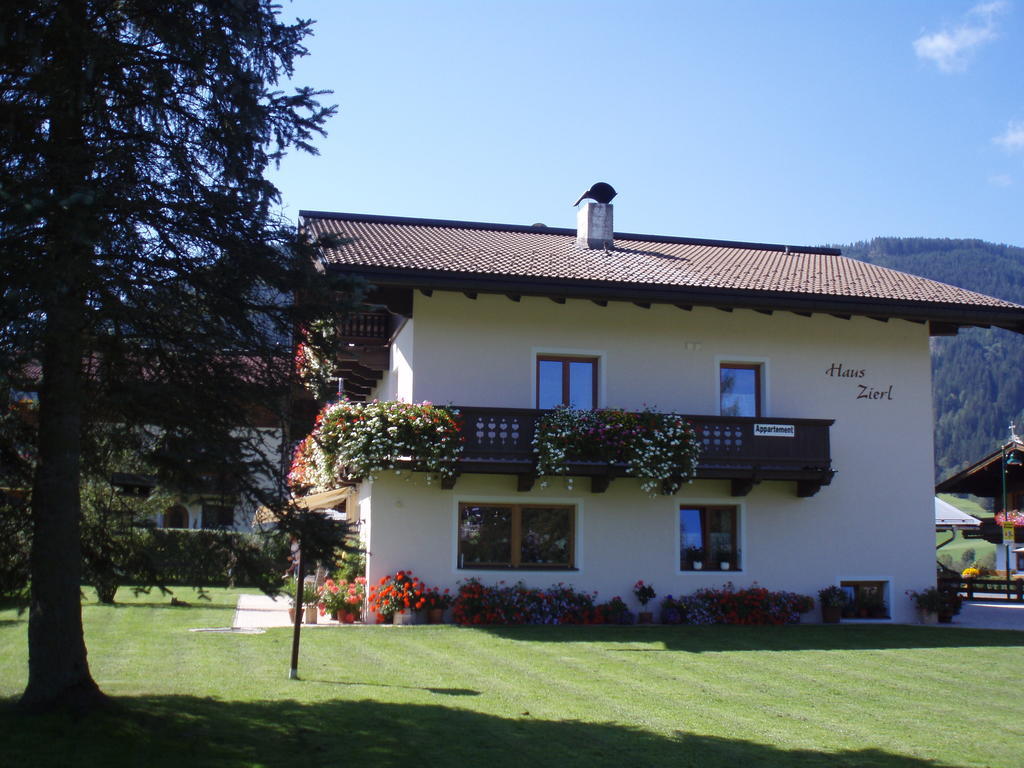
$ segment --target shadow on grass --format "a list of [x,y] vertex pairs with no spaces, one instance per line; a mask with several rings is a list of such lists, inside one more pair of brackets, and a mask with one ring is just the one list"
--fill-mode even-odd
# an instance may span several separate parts
[[480,696],[481,692],[473,689],[425,687],[419,686],[409,686],[381,683],[371,683],[355,681],[342,681],[307,678],[299,677],[307,682],[329,685],[352,687],[365,687],[418,690],[440,695],[459,696]]
[[954,629],[898,625],[876,626],[861,625],[851,626],[796,625],[784,626],[686,626],[581,626],[577,625],[551,626],[479,627],[475,629],[509,640],[535,642],[591,642],[599,644],[651,644],[659,647],[620,649],[626,651],[681,651],[693,653],[735,651],[875,650],[980,647],[1024,648],[1024,633],[1018,631]]
[[367,766],[403,768],[414,766],[582,766],[593,768],[632,766],[755,767],[950,768],[954,765],[869,748],[830,752],[801,749],[788,750],[736,738],[723,738],[680,732],[668,737],[617,724],[537,720],[522,712],[499,716],[434,705],[336,701],[308,704],[291,701],[267,702],[227,702],[180,696],[121,699],[117,708],[76,720],[60,714],[34,718],[0,711],[0,718],[14,725],[4,742],[4,759],[11,765],[103,765],[108,768],[142,765],[152,768],[167,766]]

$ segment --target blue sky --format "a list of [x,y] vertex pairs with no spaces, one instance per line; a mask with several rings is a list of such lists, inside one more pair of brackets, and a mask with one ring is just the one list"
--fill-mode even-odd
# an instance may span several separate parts
[[309,56],[299,62],[294,83],[335,91],[325,101],[339,105],[317,158],[293,153],[271,177],[281,190],[287,216],[304,209],[574,227],[572,201],[596,180],[615,186],[616,231],[800,244],[845,243],[877,236],[975,237],[1024,247],[1024,0],[985,2],[806,0],[802,2],[488,1],[303,1],[283,3],[283,16],[317,19]]

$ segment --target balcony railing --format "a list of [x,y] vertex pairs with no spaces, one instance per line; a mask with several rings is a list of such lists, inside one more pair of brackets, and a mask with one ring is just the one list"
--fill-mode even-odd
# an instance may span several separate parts
[[[761,481],[795,481],[797,496],[810,497],[832,480],[829,433],[832,420],[733,417],[686,415],[696,431],[702,446],[696,478],[701,479],[722,479],[730,481],[732,495],[744,496]],[[459,468],[464,473],[513,474],[519,476],[519,490],[529,490],[535,481],[533,442],[536,425],[544,411],[531,409],[460,407],[465,438],[464,451]],[[625,465],[590,462],[570,463],[570,476],[590,476],[592,491],[604,491],[613,478],[626,476]]]

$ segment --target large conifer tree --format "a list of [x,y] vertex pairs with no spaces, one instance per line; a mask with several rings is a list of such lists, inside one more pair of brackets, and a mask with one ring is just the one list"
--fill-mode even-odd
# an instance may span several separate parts
[[262,174],[289,146],[306,150],[331,112],[311,90],[278,91],[278,79],[290,75],[310,23],[283,23],[268,0],[25,0],[5,6],[0,33],[0,375],[13,383],[41,367],[35,476],[31,491],[32,529],[29,680],[21,702],[32,709],[64,704],[87,706],[104,700],[87,667],[80,608],[80,473],[89,456],[90,424],[100,421],[151,430],[152,458],[169,477],[216,468],[242,486],[251,481],[262,455],[255,444],[265,433],[239,427],[263,425],[290,371],[289,332],[296,320],[293,296],[303,291],[305,312],[323,312],[295,235],[274,216],[278,193]]

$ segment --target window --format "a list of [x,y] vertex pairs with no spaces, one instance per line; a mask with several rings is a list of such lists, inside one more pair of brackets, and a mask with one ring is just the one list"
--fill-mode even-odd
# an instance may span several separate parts
[[202,528],[207,529],[232,528],[234,525],[234,507],[232,506],[210,504],[204,503],[202,506]]
[[459,539],[458,560],[459,568],[520,568],[561,569],[574,567],[575,507],[559,505],[523,505],[462,503],[459,507]]
[[738,545],[739,512],[736,507],[715,506],[697,507],[681,506],[679,512],[680,570],[689,571],[706,569],[717,570],[740,570],[740,553]]
[[537,357],[537,407],[542,409],[555,408],[561,404],[580,409],[592,409],[597,407],[597,358],[555,356],[543,355]]
[[724,416],[734,416],[755,417],[761,415],[761,364],[720,363],[720,414]]
[[840,582],[842,589],[846,592],[848,600],[842,614],[845,618],[889,618],[887,599],[887,582],[881,581],[850,581],[844,580]]

